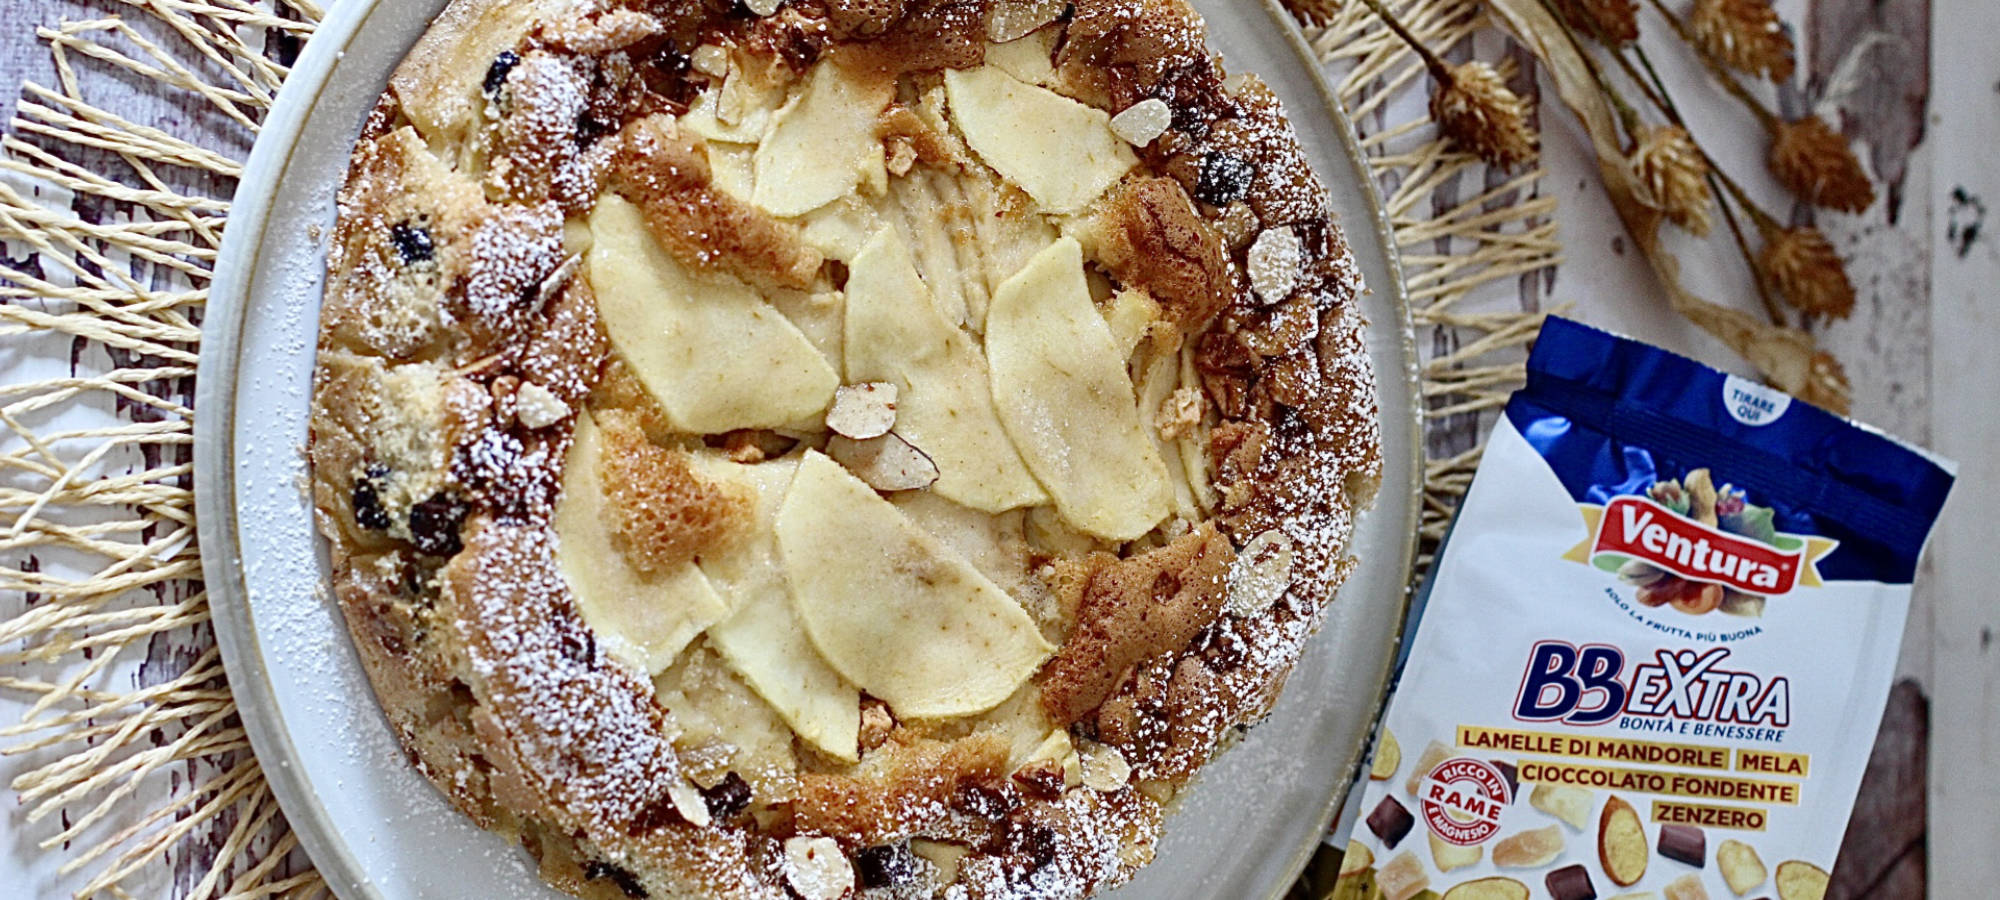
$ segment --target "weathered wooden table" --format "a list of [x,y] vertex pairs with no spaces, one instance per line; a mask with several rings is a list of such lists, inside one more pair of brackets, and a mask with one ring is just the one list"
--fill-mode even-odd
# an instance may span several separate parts
[[[1848,135],[1867,144],[1866,162],[1882,183],[1884,199],[1865,215],[1819,217],[1851,260],[1862,303],[1854,319],[1826,328],[1826,337],[1855,378],[1855,415],[1960,461],[1960,481],[1922,573],[1893,694],[1836,877],[1835,896],[1982,898],[2000,887],[2000,685],[2000,605],[1987,592],[2000,578],[2000,554],[1978,512],[2000,504],[2000,346],[2000,246],[1987,225],[1988,205],[2000,203],[2000,57],[1990,51],[2000,24],[2000,4],[1978,0],[1781,0],[1780,11],[1800,28],[1802,85],[1785,100],[1838,106]],[[1642,266],[1628,255],[1614,218],[1598,194],[1579,140],[1558,111],[1546,110],[1547,193],[1557,194],[1568,259],[1558,278],[1522,291],[1577,304],[1574,315],[1740,370],[1721,347],[1670,315]],[[118,0],[7,0],[0,35],[0,94],[11,103],[24,79],[49,84],[55,73],[33,26],[118,13]],[[0,820],[0,895],[65,895],[79,880],[56,874],[57,860],[34,849],[50,823],[30,827],[15,808]],[[133,78],[116,111],[130,120],[182,135],[200,134],[199,109]],[[1731,110],[1717,102],[1693,113],[1704,134],[1729,134]],[[219,129],[208,145],[235,158],[247,153],[240,131]],[[20,698],[0,694],[0,724],[16,720]],[[160,880],[162,894],[180,897],[190,884],[170,874]],[[1756,147],[1719,148],[1754,170]],[[0,595],[0,618],[19,611],[24,598]],[[0,381],[18,361],[0,345]]]

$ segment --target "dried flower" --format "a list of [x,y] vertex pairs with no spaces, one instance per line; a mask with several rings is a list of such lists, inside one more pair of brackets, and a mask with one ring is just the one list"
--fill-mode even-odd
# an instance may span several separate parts
[[1756,260],[1758,270],[1789,304],[1810,316],[1843,318],[1851,314],[1855,301],[1855,291],[1846,274],[1841,259],[1821,232],[1812,227],[1774,228],[1764,230],[1765,243]]
[[1537,137],[1527,123],[1528,105],[1506,86],[1501,76],[1492,66],[1480,61],[1442,66],[1436,73],[1440,82],[1431,99],[1430,109],[1443,134],[1460,146],[1499,168],[1511,168],[1531,160],[1537,154]]
[[1309,26],[1325,26],[1331,24],[1337,15],[1342,4],[1339,0],[1288,0],[1285,4],[1302,23]]
[[1788,81],[1793,76],[1795,54],[1793,42],[1769,0],[1696,0],[1690,14],[1690,23],[1700,49],[1725,64],[1746,72],[1761,73],[1776,83]]
[[1770,168],[1779,181],[1803,200],[1818,206],[1854,213],[1862,212],[1874,201],[1874,187],[1844,138],[1817,115],[1777,125],[1770,153]]
[[1706,158],[1687,131],[1676,124],[1642,129],[1637,138],[1636,145],[1628,161],[1640,190],[1638,198],[1644,204],[1660,211],[1679,226],[1698,236],[1706,236],[1710,230],[1713,199],[1707,183],[1709,170]]
[[1850,400],[1851,382],[1840,362],[1829,352],[1822,350],[1815,352],[1810,359],[1807,380],[1797,393],[1800,398],[1811,404],[1842,414],[1848,413]]
[[1609,46],[1617,47],[1635,41],[1638,36],[1636,0],[1556,0],[1556,8],[1571,27],[1581,34],[1595,38]]

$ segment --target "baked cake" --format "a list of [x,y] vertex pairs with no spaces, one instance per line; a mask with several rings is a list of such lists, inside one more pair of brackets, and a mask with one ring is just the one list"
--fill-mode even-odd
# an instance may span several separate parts
[[521,842],[553,886],[583,897],[1078,898],[1122,882],[1150,859],[1168,805],[1227,738],[1265,714],[1352,561],[1350,523],[1380,477],[1376,413],[1353,260],[1274,95],[1207,52],[1201,20],[1178,0],[741,0],[455,0],[419,41],[365,125],[340,199],[319,346],[310,449],[319,526],[331,543],[336,593],[380,700],[412,763],[476,823]]

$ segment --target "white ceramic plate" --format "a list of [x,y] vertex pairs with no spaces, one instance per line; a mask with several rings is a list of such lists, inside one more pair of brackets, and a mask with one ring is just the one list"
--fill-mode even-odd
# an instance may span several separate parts
[[[196,459],[200,535],[215,627],[243,719],[274,792],[303,845],[342,898],[560,897],[538,880],[524,852],[469,823],[408,765],[376,703],[327,588],[326,548],[313,531],[304,449],[327,231],[354,138],[387,77],[446,0],[342,0],[294,67],[244,171],[207,310],[199,381]],[[1377,195],[1352,136],[1291,23],[1266,0],[1195,0],[1229,69],[1256,72],[1277,90],[1325,182],[1372,291],[1364,301],[1383,414],[1384,488],[1373,510],[1361,518],[1355,544],[1364,563],[1342,591],[1272,716],[1206,770],[1168,825],[1157,862],[1112,897],[1127,898],[1277,897],[1296,879],[1341,799],[1375,715],[1400,630],[1420,496],[1420,452],[1415,353],[1400,276]]]

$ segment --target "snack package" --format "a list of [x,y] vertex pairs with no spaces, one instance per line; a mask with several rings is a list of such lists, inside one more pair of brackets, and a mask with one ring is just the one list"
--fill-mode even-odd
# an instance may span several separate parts
[[1477,900],[1761,897],[1816,900],[1824,893],[1886,700],[1920,553],[1953,479],[1948,463],[1765,387],[1570,321],[1549,319],[1529,360],[1527,386],[1510,399],[1439,558],[1397,688],[1383,718],[1334,897]]

